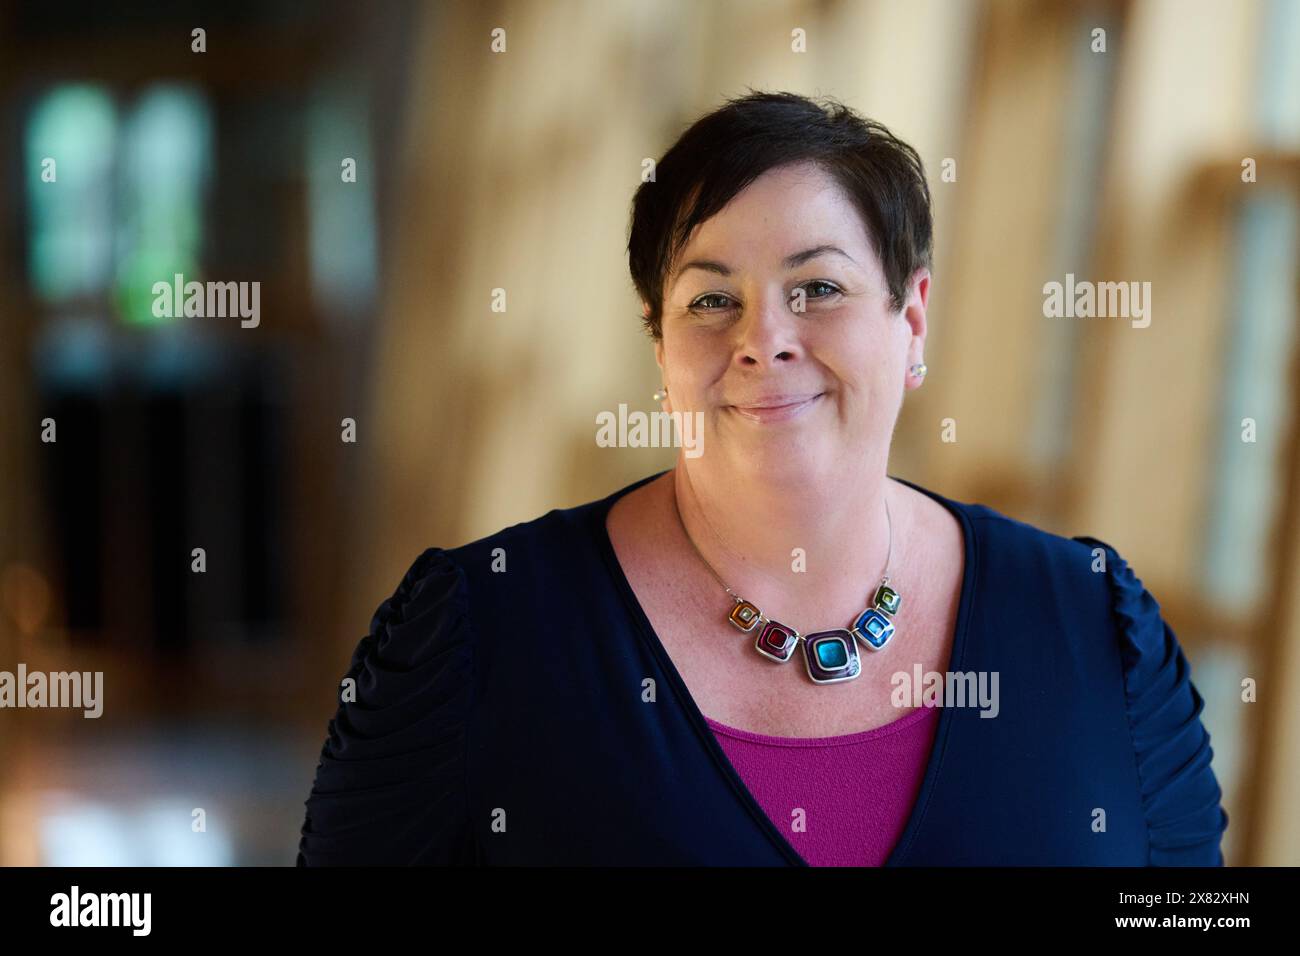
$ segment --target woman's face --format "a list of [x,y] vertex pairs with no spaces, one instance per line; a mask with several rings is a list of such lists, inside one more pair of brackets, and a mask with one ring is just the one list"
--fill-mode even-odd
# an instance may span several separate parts
[[911,279],[901,312],[891,312],[886,279],[857,210],[831,177],[811,163],[769,169],[696,230],[666,279],[661,338],[654,350],[669,392],[664,408],[683,413],[703,412],[702,462],[720,462],[728,468],[760,468],[767,479],[795,487],[833,472],[885,463],[904,388],[920,384],[907,367],[922,360],[929,275],[922,269]]

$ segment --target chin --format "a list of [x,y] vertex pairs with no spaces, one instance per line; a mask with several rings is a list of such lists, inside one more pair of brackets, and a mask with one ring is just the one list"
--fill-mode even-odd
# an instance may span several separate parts
[[736,457],[743,468],[760,470],[766,482],[788,485],[796,488],[817,480],[838,468],[837,462],[843,460],[843,455],[835,455],[830,447],[816,436],[792,435],[772,436],[760,441],[756,440],[739,449]]

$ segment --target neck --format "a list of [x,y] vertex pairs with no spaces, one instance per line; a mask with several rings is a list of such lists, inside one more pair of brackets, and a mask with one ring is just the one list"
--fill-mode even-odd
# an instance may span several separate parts
[[[701,556],[736,594],[753,602],[770,615],[798,629],[841,627],[869,601],[884,572],[890,545],[889,520],[893,519],[893,566],[897,568],[900,555],[901,499],[881,460],[862,470],[833,470],[812,481],[800,481],[796,488],[769,480],[751,471],[743,474],[679,461],[672,478],[681,524],[700,555],[693,557],[700,572],[717,587],[723,602],[731,600],[699,561]],[[886,518],[885,498],[889,499],[890,517]]]

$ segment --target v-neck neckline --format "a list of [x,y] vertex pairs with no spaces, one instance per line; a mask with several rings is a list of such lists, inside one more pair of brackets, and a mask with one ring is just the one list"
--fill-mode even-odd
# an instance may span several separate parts
[[[771,819],[730,761],[651,623],[619,561],[606,525],[608,513],[619,498],[667,473],[669,468],[635,482],[597,502],[591,513],[595,538],[608,570],[630,613],[638,631],[682,701],[687,716],[719,770],[773,844],[793,866],[810,866]],[[951,649],[946,673],[960,672],[965,658],[967,632],[972,612],[973,592],[978,556],[978,542],[975,527],[965,509],[956,502],[907,480],[887,475],[938,502],[956,517],[963,530],[964,560],[961,589]],[[920,828],[931,796],[936,788],[954,715],[954,708],[943,706],[927,761],[923,781],[900,836],[882,866],[898,866]]]

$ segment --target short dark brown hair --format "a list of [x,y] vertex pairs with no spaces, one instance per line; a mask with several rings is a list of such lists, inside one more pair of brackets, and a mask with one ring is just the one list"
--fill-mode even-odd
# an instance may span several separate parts
[[654,340],[661,337],[664,284],[669,269],[696,227],[724,208],[744,188],[769,169],[809,160],[823,168],[846,192],[864,220],[873,247],[882,264],[894,312],[903,308],[908,282],[919,268],[931,268],[932,218],[930,193],[919,154],[880,123],[864,118],[832,97],[811,98],[788,92],[748,92],[693,122],[656,164],[654,179],[641,183],[633,198],[628,246],[629,266],[635,289],[650,309],[642,322]]

